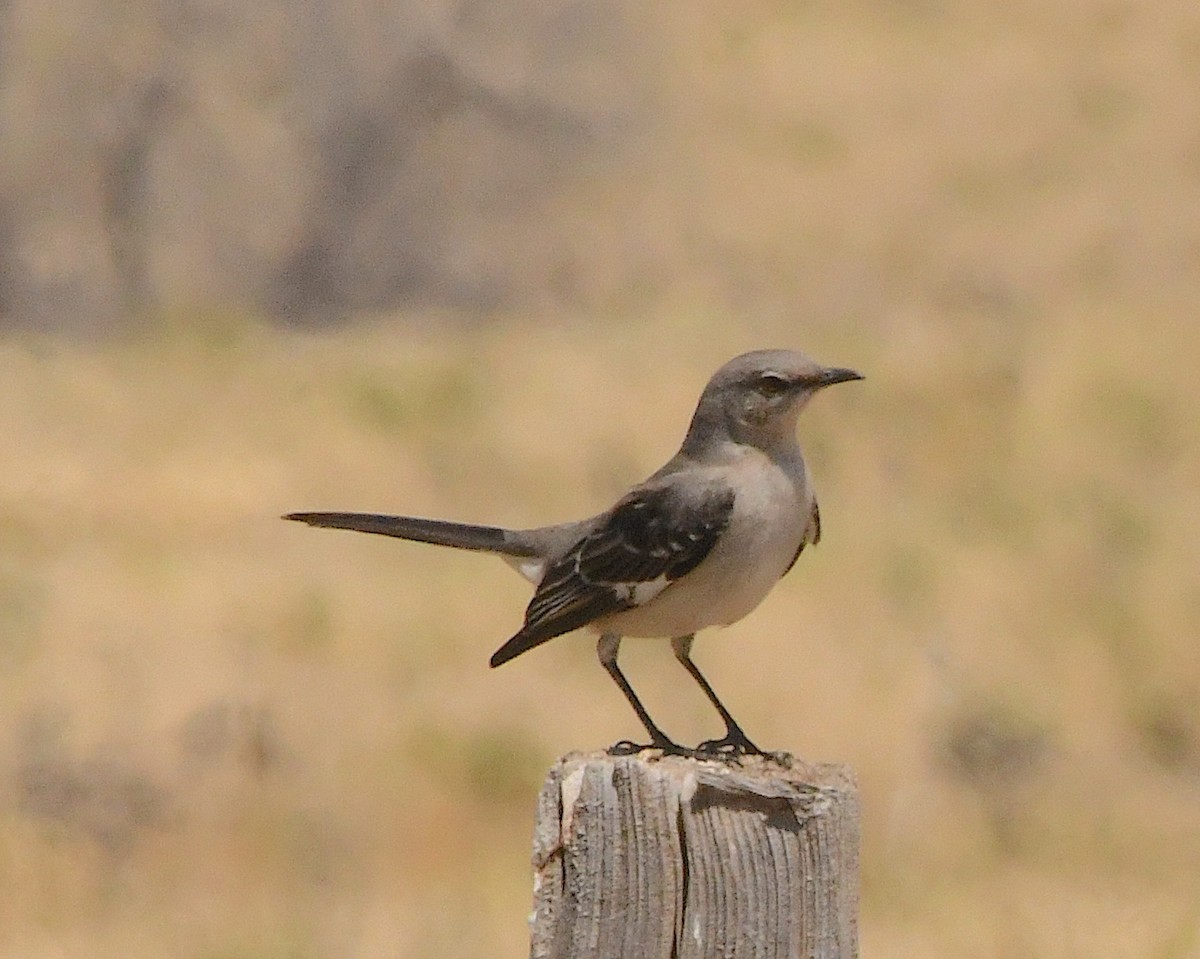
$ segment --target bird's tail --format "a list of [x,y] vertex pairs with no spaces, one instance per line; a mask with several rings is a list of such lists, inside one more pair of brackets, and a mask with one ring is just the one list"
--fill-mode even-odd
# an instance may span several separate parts
[[281,518],[305,523],[311,526],[359,531],[421,542],[470,550],[494,552],[512,556],[530,556],[535,552],[529,544],[503,528],[458,523],[414,517],[344,512],[299,512],[287,514]]

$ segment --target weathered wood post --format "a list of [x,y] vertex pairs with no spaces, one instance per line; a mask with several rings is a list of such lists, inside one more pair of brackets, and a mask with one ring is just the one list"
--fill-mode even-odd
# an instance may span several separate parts
[[633,756],[568,754],[551,769],[540,796],[534,840],[534,907],[531,919],[531,959],[848,959],[857,957],[859,807],[853,775],[846,766],[792,763],[789,767],[753,757],[737,765],[644,753]]

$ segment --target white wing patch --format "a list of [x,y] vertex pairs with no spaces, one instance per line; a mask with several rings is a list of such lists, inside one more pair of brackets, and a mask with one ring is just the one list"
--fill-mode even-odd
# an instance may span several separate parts
[[652,580],[640,582],[622,584],[614,588],[621,599],[630,601],[634,607],[644,605],[660,594],[671,582],[665,573]]

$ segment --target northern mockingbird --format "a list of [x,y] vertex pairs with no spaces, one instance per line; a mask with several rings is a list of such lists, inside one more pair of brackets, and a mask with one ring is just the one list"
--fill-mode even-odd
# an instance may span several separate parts
[[[660,469],[603,513],[576,522],[518,530],[401,516],[334,512],[290,513],[285,518],[320,527],[348,529],[497,554],[536,587],[521,629],[492,655],[490,665],[496,667],[553,638],[585,626],[599,635],[599,660],[625,696],[650,735],[650,746],[674,754],[764,754],[745,734],[690,658],[694,634],[705,627],[732,624],[752,611],[796,561],[805,546],[818,543],[821,531],[817,500],[795,433],[798,414],[816,392],[830,385],[863,378],[852,369],[823,367],[797,351],[767,350],[741,354],[718,369],[705,387],[680,450]],[[674,654],[727,724],[725,736],[689,751],[671,740],[651,718],[617,664],[622,637],[670,637]],[[644,747],[623,743],[614,748],[630,751]]]

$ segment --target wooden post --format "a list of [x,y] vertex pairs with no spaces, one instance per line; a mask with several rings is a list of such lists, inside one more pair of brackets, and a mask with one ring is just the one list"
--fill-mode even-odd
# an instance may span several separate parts
[[737,764],[660,756],[650,751],[634,756],[568,754],[553,767],[540,794],[534,840],[534,908],[531,917],[531,959],[849,959],[857,957],[859,807],[853,775],[846,766],[793,763],[788,767],[754,757]]

